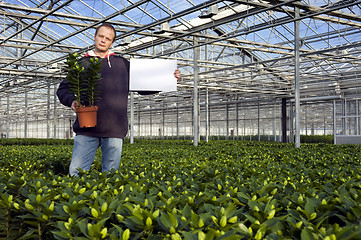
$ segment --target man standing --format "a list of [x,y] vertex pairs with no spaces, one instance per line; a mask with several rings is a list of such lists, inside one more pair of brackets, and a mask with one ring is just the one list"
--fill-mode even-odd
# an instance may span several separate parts
[[[128,129],[127,108],[127,104],[129,89],[129,61],[109,50],[115,41],[116,33],[114,27],[108,23],[104,23],[96,29],[94,39],[95,49],[87,53],[84,58],[96,57],[101,58],[102,62],[100,73],[102,77],[99,88],[100,92],[100,99],[97,103],[99,108],[98,111],[97,126],[93,128],[80,128],[77,118],[72,128],[76,134],[74,141],[73,152],[69,172],[71,176],[77,175],[78,169],[89,170],[94,160],[97,149],[101,146],[102,154],[102,171],[109,171],[112,169],[118,169],[120,163],[123,140],[127,133]],[[73,94],[69,93],[68,81],[62,80],[57,91],[57,95],[61,103],[75,111],[76,107],[80,106],[79,102],[75,101]],[[177,69],[173,75],[178,79],[180,78],[180,71]]]

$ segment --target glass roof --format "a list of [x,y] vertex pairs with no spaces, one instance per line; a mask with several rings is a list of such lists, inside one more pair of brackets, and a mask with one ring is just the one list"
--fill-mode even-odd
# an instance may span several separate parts
[[[159,100],[166,99],[170,106],[175,102],[186,105],[189,101],[179,102],[179,99],[188,99],[193,97],[195,60],[199,66],[198,85],[200,96],[204,95],[206,90],[210,93],[210,101],[214,103],[225,100],[225,96],[250,101],[269,101],[276,99],[294,97],[295,62],[296,42],[299,43],[300,77],[301,99],[318,99],[360,95],[360,70],[361,20],[360,1],[347,0],[343,1],[321,0],[291,1],[260,1],[238,0],[231,1],[145,0],[137,1],[115,0],[54,0],[48,1],[26,0],[2,0],[0,4],[1,23],[0,48],[0,86],[1,112],[17,112],[24,107],[24,98],[27,97],[27,107],[40,110],[50,104],[52,108],[57,104],[53,93],[60,81],[64,79],[63,62],[68,54],[76,52],[83,54],[88,50],[92,49],[95,29],[102,22],[110,22],[116,27],[117,35],[113,50],[127,58],[162,58],[177,59],[183,78],[178,82],[178,92],[160,94],[154,98]],[[72,114],[59,105],[57,109],[59,115]],[[295,30],[295,22],[299,23],[298,39]],[[136,95],[136,99],[148,98]],[[196,51],[200,54],[197,60],[195,56]],[[40,112],[38,116],[47,116]]]

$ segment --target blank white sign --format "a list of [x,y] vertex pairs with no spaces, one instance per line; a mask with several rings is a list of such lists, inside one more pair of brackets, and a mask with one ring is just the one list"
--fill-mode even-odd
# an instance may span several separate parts
[[177,68],[177,60],[159,59],[145,59],[132,58],[130,61],[130,91],[153,91],[168,92],[177,90],[177,80],[174,76],[174,73]]

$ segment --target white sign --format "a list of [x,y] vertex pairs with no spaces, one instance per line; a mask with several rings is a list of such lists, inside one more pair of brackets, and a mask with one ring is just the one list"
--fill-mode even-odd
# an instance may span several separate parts
[[177,80],[174,76],[174,73],[177,68],[177,60],[159,59],[145,59],[132,58],[130,61],[130,91],[155,91],[168,92],[177,90]]

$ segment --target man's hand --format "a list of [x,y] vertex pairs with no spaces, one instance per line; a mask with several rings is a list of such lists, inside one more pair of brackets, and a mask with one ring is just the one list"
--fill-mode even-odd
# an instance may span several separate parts
[[176,69],[174,73],[174,76],[177,80],[178,82],[181,76],[181,73],[179,69]]
[[75,101],[73,101],[71,105],[71,109],[75,112],[76,112],[76,108],[81,106],[81,104],[79,102]]

